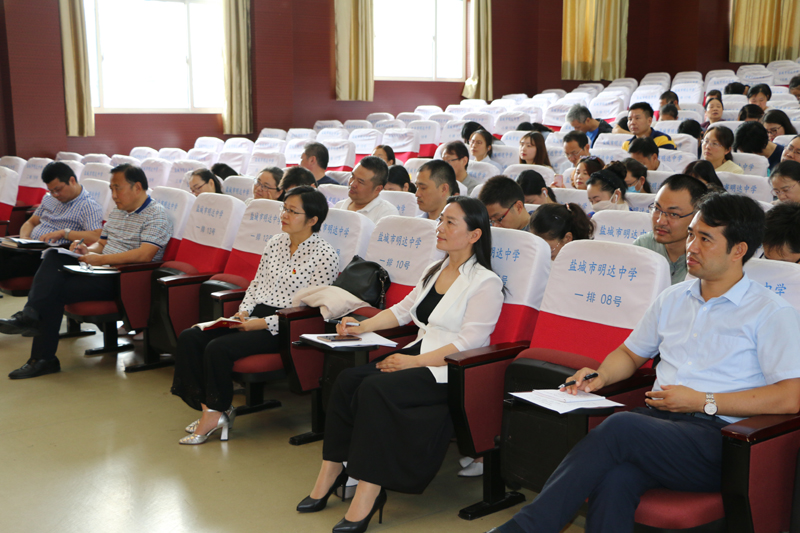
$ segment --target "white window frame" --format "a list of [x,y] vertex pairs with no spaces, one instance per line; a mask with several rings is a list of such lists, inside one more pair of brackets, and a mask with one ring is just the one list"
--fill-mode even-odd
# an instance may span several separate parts
[[[463,57],[462,71],[465,75],[460,78],[440,78],[436,77],[438,62],[436,50],[438,35],[434,35],[432,54],[434,59],[433,70],[433,77],[398,77],[394,76],[384,77],[374,77],[374,81],[415,81],[438,82],[464,82],[469,77],[467,71],[468,62],[467,45],[467,41],[469,38],[469,27],[468,8],[470,0],[463,0],[463,13],[464,27],[462,43]],[[431,0],[435,3],[434,12],[434,28],[438,28],[438,10],[436,4],[438,4],[438,0]]]
[[[98,95],[99,107],[93,107],[95,114],[223,114],[223,107],[215,108],[204,108],[194,107],[192,59],[191,44],[191,35],[192,29],[188,6],[193,3],[211,3],[211,0],[159,0],[180,3],[187,5],[186,15],[187,19],[187,39],[189,43],[187,50],[188,78],[187,83],[191,107],[187,108],[108,108],[103,106],[104,98],[102,63],[103,59],[101,45],[101,30],[98,0],[92,0],[95,6],[95,29],[97,38],[95,44],[97,53]],[[219,31],[223,31],[222,26]]]

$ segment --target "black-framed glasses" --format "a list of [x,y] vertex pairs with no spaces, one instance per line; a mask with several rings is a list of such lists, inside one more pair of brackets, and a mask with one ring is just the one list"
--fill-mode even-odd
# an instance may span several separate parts
[[270,186],[262,183],[260,181],[256,180],[254,184],[255,187],[258,188],[266,190],[279,190],[279,188]]
[[299,215],[304,215],[307,213],[303,212],[299,212],[294,210],[290,208],[285,205],[282,205],[280,209],[282,211],[280,212],[285,212],[292,216]]
[[696,211],[693,211],[685,215],[681,215],[677,213],[667,212],[659,208],[654,204],[650,204],[648,207],[649,212],[656,215],[656,220],[662,216],[660,215],[664,215],[665,219],[674,221],[694,215]]
[[494,226],[499,226],[510,211],[511,208],[508,208],[504,214],[502,216],[497,219],[490,219],[490,224]]

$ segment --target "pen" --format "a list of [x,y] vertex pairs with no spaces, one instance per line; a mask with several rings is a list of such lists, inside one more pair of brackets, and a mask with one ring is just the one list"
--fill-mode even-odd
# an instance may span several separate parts
[[[595,373],[586,374],[588,375],[584,376],[583,381],[587,381],[595,378],[598,377],[598,372],[593,372]],[[557,387],[559,389],[574,385],[576,384],[576,380],[571,380]]]
[[349,322],[345,324],[340,320],[332,319],[328,319],[330,320],[326,320],[326,322],[339,325],[340,324],[348,326],[356,327],[360,326],[360,323],[356,322]]

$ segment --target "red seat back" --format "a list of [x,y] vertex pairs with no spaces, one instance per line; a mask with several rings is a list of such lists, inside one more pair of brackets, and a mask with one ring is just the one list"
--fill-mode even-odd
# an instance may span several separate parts
[[208,273],[223,272],[245,210],[244,202],[231,196],[212,193],[203,193],[194,201],[186,226],[182,241],[178,249],[175,260],[193,265],[199,272]]

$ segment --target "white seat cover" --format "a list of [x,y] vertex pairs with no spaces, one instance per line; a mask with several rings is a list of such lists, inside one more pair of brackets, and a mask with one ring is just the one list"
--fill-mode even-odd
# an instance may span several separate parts
[[41,180],[42,169],[48,164],[54,161],[48,158],[29,158],[19,178],[19,187],[37,188],[47,190],[46,184]]
[[482,99],[464,99],[460,101],[460,105],[472,108],[477,108],[487,106],[486,100]]
[[603,162],[607,164],[612,161],[621,161],[629,157],[628,153],[620,148],[610,147],[599,147],[595,146],[594,148],[590,148],[590,154],[603,160]]
[[547,186],[551,186],[555,178],[555,171],[551,168],[545,166],[539,165],[515,164],[506,168],[503,174],[508,177],[516,181],[521,173],[527,170],[532,170],[538,172],[544,180]]
[[631,244],[640,236],[649,232],[652,230],[652,219],[649,213],[626,211],[604,210],[594,214],[592,218],[595,224],[595,227],[593,236],[595,241],[607,241]]
[[250,198],[253,198],[253,191],[254,179],[250,176],[231,176],[223,181],[222,186],[224,194],[230,195],[244,201]]
[[338,120],[317,120],[313,127],[314,131],[318,133],[327,128],[344,128],[344,125]]
[[186,159],[200,162],[205,167],[209,168],[215,164],[218,160],[219,156],[218,152],[203,149],[193,148],[188,151]]
[[409,122],[407,128],[417,132],[420,145],[438,145],[441,132],[441,128],[438,122],[428,120],[418,120]]
[[120,154],[116,154],[112,156],[110,164],[114,167],[124,164],[129,164],[135,166],[140,166],[141,160],[137,158]]
[[479,162],[474,160],[469,162],[466,170],[468,175],[476,180],[480,183],[482,183],[494,176],[499,174],[497,168],[493,165],[489,163]]
[[500,164],[504,169],[519,162],[519,150],[518,146],[509,146],[498,144],[492,146],[492,160]]
[[492,132],[501,136],[508,132],[516,130],[520,123],[525,122],[530,122],[531,120],[530,114],[518,110],[516,111],[506,111],[496,117],[495,124],[495,130]]
[[379,196],[393,205],[397,208],[400,215],[408,217],[415,217],[421,213],[418,207],[415,195],[412,193],[404,191],[392,191],[382,190]]
[[321,143],[328,149],[329,157],[328,166],[331,170],[352,171],[355,166],[355,143],[348,140],[333,140]]
[[73,152],[59,151],[56,156],[55,161],[67,161],[69,160],[74,161],[81,162],[83,155]]
[[316,139],[316,131],[312,129],[302,128],[292,128],[288,130],[286,138],[287,146],[290,141],[297,139],[312,140]]
[[544,111],[543,124],[552,127],[560,127],[564,124],[567,113],[572,106],[571,104],[564,104],[558,103],[550,106]]
[[677,83],[672,86],[671,90],[678,95],[681,107],[683,107],[684,102],[689,103],[702,103],[704,95],[703,81],[691,82],[687,81],[685,82]]
[[107,188],[111,178],[111,171],[113,167],[109,164],[97,163],[87,163],[84,167],[81,177],[81,180],[88,179],[96,179],[105,182]]
[[527,121],[532,123],[537,122],[542,123],[544,111],[541,107],[529,104],[520,104],[511,109],[510,112],[520,112],[525,114],[529,117]]
[[649,206],[655,202],[655,193],[626,193],[625,199],[629,206],[631,211],[637,212],[648,213]]
[[366,254],[371,235],[376,225],[363,214],[351,211],[339,209],[330,209],[326,218],[321,227],[319,235],[334,247],[339,257],[339,268],[338,272],[342,272],[346,266],[350,263],[355,255],[363,258]]
[[286,141],[281,139],[269,137],[262,137],[257,139],[253,147],[253,153],[257,152],[274,152],[283,153],[286,145]]
[[327,175],[342,185],[348,185],[349,181],[352,176],[352,172],[346,171],[336,171],[326,170],[326,175]]
[[71,168],[75,174],[77,181],[81,181],[82,173],[85,167],[83,164],[76,160],[62,160],[60,162],[65,164]]
[[442,108],[436,105],[420,105],[415,108],[414,112],[422,116],[424,120],[429,120],[431,115],[443,112]]
[[187,157],[187,152],[179,148],[161,148],[158,153],[158,158],[166,160],[172,162],[179,160],[185,160]]
[[624,99],[616,94],[601,94],[592,100],[589,106],[592,117],[599,120],[614,119],[618,114],[626,109]]
[[624,134],[600,133],[597,138],[593,148],[601,148],[612,147],[621,148],[625,141],[630,139],[632,135]]
[[381,131],[371,128],[355,129],[350,133],[349,140],[355,144],[355,153],[359,155],[371,155],[377,145],[382,144],[383,134]]
[[314,142],[312,139],[304,138],[298,138],[287,141],[284,154],[287,166],[299,165],[303,153],[307,144]]
[[675,143],[678,151],[685,152],[692,154],[698,154],[698,140],[690,135],[676,133],[671,135],[672,139]]
[[245,205],[243,201],[228,195],[212,193],[201,193],[196,199],[192,208],[185,230],[184,239],[208,247],[230,251],[235,238],[245,210]]
[[195,143],[194,148],[202,150],[214,152],[218,153],[222,151],[224,144],[224,140],[214,137],[205,136],[197,138]]
[[344,185],[324,184],[318,187],[319,191],[325,196],[329,206],[334,207],[336,203],[349,197],[349,187]]
[[659,97],[664,91],[663,86],[651,85],[641,85],[631,94],[630,105],[641,102],[645,102],[651,105],[654,110],[659,109]]
[[529,133],[528,131],[519,131],[515,130],[504,133],[501,138],[502,142],[506,145],[516,147],[518,148],[521,138],[525,135]]
[[659,121],[653,124],[652,128],[656,130],[671,136],[677,134],[679,126],[683,120],[669,120],[667,121]]
[[250,152],[228,151],[224,151],[219,154],[218,163],[222,163],[226,164],[235,170],[238,174],[243,174],[248,166],[250,158]]
[[349,138],[350,132],[343,127],[341,128],[325,128],[319,131],[316,138],[317,142],[323,143],[327,141],[342,140],[346,140]]
[[502,99],[508,99],[513,101],[517,103],[528,98],[528,96],[524,93],[515,93],[513,94],[504,95],[503,94]]
[[426,219],[395,216],[388,216],[379,220],[371,236],[365,259],[380,263],[389,272],[391,283],[414,287],[431,264],[443,258],[444,254],[436,248],[435,221]]
[[392,114],[385,112],[378,112],[367,115],[366,120],[369,121],[373,128],[379,121],[386,120],[392,120],[395,118]]
[[383,144],[390,146],[394,151],[396,155],[403,153],[419,153],[419,137],[416,131],[406,128],[390,128],[385,131],[383,137]]
[[268,241],[274,236],[282,232],[280,219],[282,203],[275,200],[265,199],[253,199],[245,210],[235,239],[233,243],[233,249],[250,254],[261,256]]
[[566,189],[554,188],[553,191],[558,202],[563,204],[572,203],[579,204],[585,213],[589,213],[593,211],[591,203],[588,198],[588,194],[586,190],[576,189]]
[[287,133],[284,129],[268,128],[263,128],[259,134],[259,139],[264,138],[273,138],[281,140],[285,140]]
[[374,127],[381,132],[384,133],[389,129],[403,129],[407,126],[403,121],[395,119],[385,119],[377,122]]
[[0,160],[0,166],[11,169],[18,174],[21,174],[27,162],[25,159],[19,157],[13,156],[3,156]]
[[222,152],[242,152],[251,153],[253,149],[254,142],[248,138],[240,137],[232,137],[225,141],[223,147]]
[[207,168],[205,164],[199,161],[191,160],[179,160],[172,163],[165,185],[167,187],[178,189],[182,188],[184,177],[187,173],[198,169]]
[[440,141],[441,144],[445,144],[454,141],[461,141],[461,130],[466,121],[458,119],[460,120],[454,120],[447,123],[442,130]]
[[728,172],[718,172],[717,174],[726,190],[731,193],[747,195],[756,200],[764,202],[772,202],[773,198],[770,185],[768,179],[764,176],[741,174],[736,174]]
[[675,169],[676,172],[680,172],[690,163],[698,159],[696,152],[692,153],[675,150],[659,150],[658,159],[662,162],[667,164],[670,168]]
[[444,112],[455,115],[459,120],[466,114],[474,110],[468,106],[458,105],[448,105]]
[[444,129],[444,128],[449,121],[457,120],[457,116],[451,113],[439,112],[441,113],[434,113],[428,116],[427,120],[435,122],[439,124],[440,130],[440,134]]
[[166,212],[172,223],[173,231],[172,238],[180,241],[183,237],[189,217],[196,199],[194,195],[186,191],[171,187],[156,187],[151,194],[151,197],[165,208]]
[[250,157],[249,163],[244,175],[256,177],[264,168],[274,167],[283,168],[287,165],[284,153],[264,151],[254,151]]
[[793,263],[763,259],[751,258],[744,266],[745,273],[754,281],[774,292],[788,301],[796,310],[800,311],[800,265]]
[[722,76],[714,77],[710,79],[706,78],[704,90],[706,94],[713,90],[719,90],[720,92],[724,92],[725,87],[731,83],[738,82],[742,81],[734,75],[729,75],[727,76]]
[[664,180],[674,174],[674,172],[668,171],[647,171],[646,182],[650,184],[650,188],[653,193],[657,192]]
[[723,94],[722,99],[723,107],[726,109],[734,109],[738,112],[740,108],[748,103],[747,95],[739,94]]
[[158,157],[158,151],[152,148],[148,147],[135,147],[130,151],[130,156],[140,161],[150,158],[154,158]]
[[492,269],[503,281],[504,286],[513,287],[505,296],[504,304],[519,305],[540,310],[551,267],[551,251],[549,246],[543,239],[530,233],[508,228],[491,227],[492,236],[491,261]]
[[108,181],[99,180],[91,178],[86,178],[82,180],[81,184],[89,197],[91,198],[101,206],[102,212],[103,220],[107,220],[108,216],[115,206],[114,202],[112,200]]
[[423,120],[423,116],[420,114],[412,112],[400,112],[396,117],[397,120],[401,120],[404,124],[408,125],[411,122],[419,120]]
[[756,154],[741,153],[737,152],[732,152],[733,162],[739,165],[743,169],[744,174],[762,176],[767,176],[769,167],[769,163],[766,157]]
[[665,258],[653,251],[640,247],[611,242],[598,242],[585,240],[567,243],[559,253],[552,265],[548,282],[540,311],[561,316],[626,329],[633,329],[656,297],[670,285],[669,264]]
[[[13,207],[16,203],[18,191],[20,176],[17,172],[8,168],[0,166],[0,204]],[[108,191],[108,185],[106,182],[105,187]]]
[[704,114],[693,110],[685,109],[680,109],[678,112],[678,119],[682,121],[685,120],[694,120],[701,124],[704,120]]
[[157,158],[149,158],[142,161],[141,167],[147,178],[149,188],[153,188],[166,185],[172,165],[172,163],[166,160]]
[[374,126],[372,123],[366,120],[348,120],[344,122],[344,127],[351,135],[354,130],[361,129],[370,129]]
[[404,166],[407,171],[412,179],[413,180],[416,176],[418,172],[420,167],[433,159],[427,158],[410,158],[405,162]]

